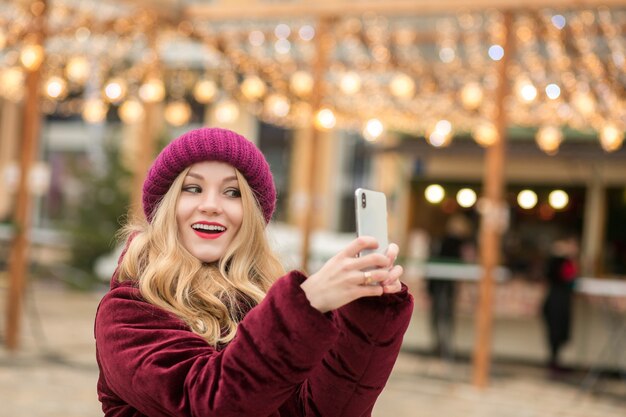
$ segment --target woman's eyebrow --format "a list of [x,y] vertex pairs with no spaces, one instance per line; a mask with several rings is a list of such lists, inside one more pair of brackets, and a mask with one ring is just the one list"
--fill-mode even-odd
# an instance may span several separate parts
[[187,175],[188,177],[192,177],[201,180],[205,178],[202,175],[194,173],[195,172],[188,172]]

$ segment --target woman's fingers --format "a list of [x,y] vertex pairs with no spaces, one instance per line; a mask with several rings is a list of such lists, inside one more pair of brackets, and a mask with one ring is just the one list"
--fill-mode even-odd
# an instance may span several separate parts
[[386,254],[390,261],[390,265],[394,263],[399,253],[399,249],[398,245],[394,243],[390,243],[387,250]]
[[352,258],[356,258],[361,251],[365,249],[374,249],[378,248],[378,243],[374,237],[366,236],[360,236],[348,244],[343,251],[346,256]]

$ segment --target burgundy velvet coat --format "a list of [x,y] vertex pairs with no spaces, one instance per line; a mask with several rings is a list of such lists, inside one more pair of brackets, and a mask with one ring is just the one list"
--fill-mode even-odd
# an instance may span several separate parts
[[304,416],[345,417],[370,416],[375,402],[386,383],[398,354],[413,308],[413,300],[405,285],[400,293],[360,299],[330,313],[322,314],[311,306],[300,286],[305,277],[298,272],[291,272],[277,281],[270,289],[264,301],[250,310],[239,325],[236,337],[223,349],[214,349],[177,317],[144,301],[132,282],[112,282],[111,290],[102,298],[95,320],[97,359],[100,371],[97,389],[104,413],[109,417],[145,416],[156,417],[248,417],[288,417]]

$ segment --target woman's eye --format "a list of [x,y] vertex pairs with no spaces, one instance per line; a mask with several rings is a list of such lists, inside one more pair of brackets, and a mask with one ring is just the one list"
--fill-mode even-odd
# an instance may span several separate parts
[[225,191],[225,195],[226,195],[229,197],[236,198],[241,197],[241,193],[239,189],[234,188],[230,188]]
[[202,191],[202,190],[199,186],[193,185],[187,185],[189,186],[184,186],[183,189],[184,192],[197,193],[201,193]]

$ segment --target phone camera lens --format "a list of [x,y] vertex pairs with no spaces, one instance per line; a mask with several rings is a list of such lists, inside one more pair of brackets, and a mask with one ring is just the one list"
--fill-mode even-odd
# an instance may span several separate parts
[[366,206],[366,196],[364,192],[361,196],[361,203],[363,208],[367,207]]

